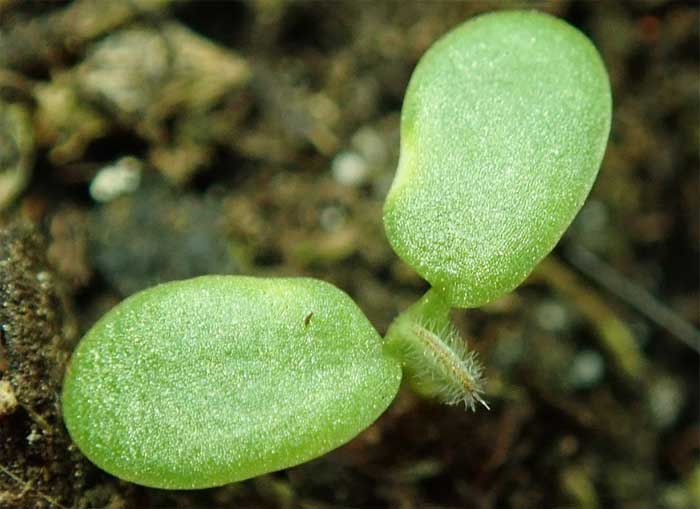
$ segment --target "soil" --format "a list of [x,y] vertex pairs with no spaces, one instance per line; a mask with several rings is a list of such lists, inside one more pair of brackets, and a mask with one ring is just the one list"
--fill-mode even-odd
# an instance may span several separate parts
[[350,443],[309,463],[240,483],[199,491],[159,491],[123,482],[94,467],[72,443],[61,423],[60,383],[72,348],[100,315],[129,294],[156,283],[207,273],[313,276],[332,282],[350,294],[382,334],[396,315],[426,291],[426,283],[396,257],[384,237],[380,211],[397,163],[401,99],[419,56],[442,34],[475,14],[499,8],[503,2],[173,2],[166,0],[39,2],[0,1],[0,502],[2,508],[451,508],[700,508],[700,393],[698,384],[700,244],[698,165],[700,61],[699,12],[696,2],[550,2],[536,5],[569,21],[591,37],[607,65],[613,87],[614,115],[610,142],[594,192],[558,248],[519,290],[481,309],[455,312],[454,319],[485,365],[490,411],[441,406],[404,391],[376,423]]

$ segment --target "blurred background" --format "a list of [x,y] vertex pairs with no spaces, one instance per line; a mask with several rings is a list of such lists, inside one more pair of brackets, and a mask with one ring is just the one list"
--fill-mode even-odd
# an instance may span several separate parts
[[[78,0],[71,2],[0,0],[0,487],[0,507],[151,508],[650,508],[688,509],[700,507],[699,308],[699,18],[697,2],[648,1],[572,2],[286,2],[275,0],[220,2]],[[288,470],[211,490],[172,492],[144,488],[120,481],[96,469],[71,445],[60,418],[59,393],[66,360],[79,339],[101,314],[130,294],[155,283],[207,273],[315,276],[347,290],[382,334],[394,317],[427,289],[426,284],[392,252],[384,236],[380,211],[398,159],[400,105],[411,73],[420,56],[441,34],[479,12],[525,5],[565,18],[593,39],[609,69],[615,110],[609,146],[593,193],[560,245],[519,290],[482,309],[454,312],[454,318],[484,364],[491,411],[439,406],[403,390],[385,415],[355,440],[322,458]]]

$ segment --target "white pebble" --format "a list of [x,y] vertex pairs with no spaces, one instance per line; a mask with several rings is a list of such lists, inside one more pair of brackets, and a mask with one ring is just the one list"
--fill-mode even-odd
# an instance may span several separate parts
[[103,167],[92,180],[89,190],[90,194],[95,201],[102,202],[109,202],[121,195],[135,191],[139,187],[141,178],[142,165],[141,161],[133,157],[123,157],[113,164]]
[[363,157],[356,153],[351,151],[343,151],[335,156],[331,164],[331,169],[333,177],[336,181],[343,185],[351,186],[355,187],[363,184],[366,180],[368,176],[368,166],[366,161]]

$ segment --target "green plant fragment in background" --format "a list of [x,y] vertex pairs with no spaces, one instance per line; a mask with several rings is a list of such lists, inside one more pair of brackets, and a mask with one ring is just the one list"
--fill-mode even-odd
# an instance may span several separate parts
[[595,178],[603,156],[610,128],[611,100],[608,77],[596,49],[582,33],[559,19],[538,12],[511,11],[481,15],[455,29],[434,44],[421,60],[412,77],[404,101],[401,123],[401,153],[397,173],[385,204],[384,221],[387,235],[396,253],[457,307],[475,307],[492,301],[520,284],[538,263],[553,248],[585,200]]
[[201,488],[220,485],[288,467],[312,459],[348,441],[373,422],[394,399],[401,377],[399,363],[383,353],[380,337],[351,299],[336,287],[313,279],[263,279],[235,276],[208,276],[160,285],[133,295],[109,312],[89,331],[74,353],[64,382],[63,407],[66,425],[74,441],[91,461],[117,477],[148,486],[163,488]]

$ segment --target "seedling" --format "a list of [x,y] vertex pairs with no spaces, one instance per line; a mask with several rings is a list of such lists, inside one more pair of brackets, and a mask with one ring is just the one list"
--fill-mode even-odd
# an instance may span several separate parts
[[449,32],[425,54],[415,71],[406,93],[401,120],[401,151],[398,170],[383,211],[388,240],[398,254],[433,286],[426,295],[396,319],[382,339],[351,299],[332,285],[312,279],[265,279],[236,276],[208,276],[156,286],[128,298],[98,321],[75,350],[63,387],[63,408],[68,431],[86,456],[103,469],[123,479],[159,488],[204,488],[236,481],[305,462],[345,443],[371,424],[393,401],[403,376],[419,394],[471,408],[484,401],[480,366],[449,320],[450,308],[481,306],[514,289],[554,246],[583,203],[598,171],[610,129],[611,101],[608,78],[598,53],[584,35],[560,20],[540,13],[516,11],[482,15]]

